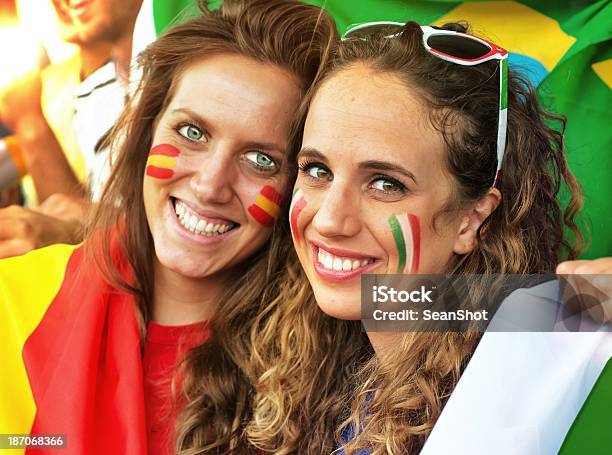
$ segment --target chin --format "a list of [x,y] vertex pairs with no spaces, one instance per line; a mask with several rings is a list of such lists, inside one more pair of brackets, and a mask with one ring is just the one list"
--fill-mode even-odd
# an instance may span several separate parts
[[314,291],[315,298],[320,309],[329,316],[341,320],[361,320],[361,309],[360,296],[352,297],[348,296],[347,293],[338,293],[318,292]]
[[201,261],[194,260],[193,257],[180,251],[174,251],[172,252],[163,250],[159,251],[156,250],[156,256],[159,263],[162,267],[182,276],[190,278],[201,278],[208,275],[207,271],[206,260],[204,257]]

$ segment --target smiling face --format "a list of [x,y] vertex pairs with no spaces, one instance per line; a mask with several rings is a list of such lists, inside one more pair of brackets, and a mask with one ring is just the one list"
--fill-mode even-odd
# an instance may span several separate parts
[[360,63],[334,75],[323,84],[313,100],[306,120],[302,150],[298,156],[299,173],[290,213],[292,232],[299,258],[312,286],[318,303],[327,314],[343,319],[360,319],[360,274],[365,273],[442,273],[454,252],[464,253],[462,240],[470,219],[463,222],[460,216],[440,216],[434,232],[432,220],[451,198],[452,180],[444,167],[444,143],[441,135],[430,126],[426,109],[413,91],[393,75],[376,73]]
[[162,266],[186,277],[201,278],[224,272],[243,261],[257,251],[268,238],[280,204],[280,195],[286,187],[285,157],[290,120],[298,104],[301,92],[297,79],[283,69],[236,55],[220,54],[198,61],[185,70],[179,80],[173,98],[158,119],[146,167],[143,187],[145,208],[149,226],[153,238],[157,260]]
[[106,41],[113,42],[131,31],[143,0],[52,0],[53,4],[59,17],[62,28],[62,38],[72,43],[87,45],[99,41]]

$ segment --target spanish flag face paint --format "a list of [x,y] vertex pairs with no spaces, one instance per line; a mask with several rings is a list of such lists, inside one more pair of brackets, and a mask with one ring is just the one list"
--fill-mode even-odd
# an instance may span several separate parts
[[301,190],[302,189],[296,189],[293,194],[292,200],[289,213],[290,219],[290,226],[294,241],[297,246],[301,241],[301,236],[300,232],[298,228],[298,219],[300,214],[306,205],[306,201]]
[[267,227],[272,227],[279,213],[282,200],[282,196],[276,189],[269,185],[265,185],[261,190],[256,199],[255,203],[248,207],[248,212],[260,225]]
[[146,164],[146,175],[152,177],[165,180],[173,177],[177,162],[177,159],[180,154],[179,148],[169,144],[158,144],[151,149]]
[[391,215],[388,219],[388,223],[394,239],[398,257],[398,263],[396,271],[399,274],[418,273],[420,256],[420,227],[419,218],[413,214],[406,213],[398,215]]

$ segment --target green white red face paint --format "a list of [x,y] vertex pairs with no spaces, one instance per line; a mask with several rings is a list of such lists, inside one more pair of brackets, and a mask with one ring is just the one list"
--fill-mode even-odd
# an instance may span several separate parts
[[419,219],[415,214],[403,213],[405,214],[392,215],[387,219],[395,242],[398,256],[398,264],[396,273],[401,274],[414,273],[418,273],[420,254],[420,226]]
[[261,190],[256,199],[255,203],[248,207],[248,213],[260,224],[266,227],[272,227],[278,215],[282,201],[282,195],[277,192],[275,188],[269,185],[265,185]]
[[301,239],[300,233],[298,227],[298,218],[301,212],[306,206],[306,201],[301,190],[302,189],[296,189],[293,194],[293,196],[289,212],[290,220],[290,226],[293,237],[296,243],[299,243]]
[[178,148],[169,144],[158,144],[151,149],[146,164],[146,175],[159,179],[171,179],[174,175],[174,170],[176,166],[178,156],[181,154]]

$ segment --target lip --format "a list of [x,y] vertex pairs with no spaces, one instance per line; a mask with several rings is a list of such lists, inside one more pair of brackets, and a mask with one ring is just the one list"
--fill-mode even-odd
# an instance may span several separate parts
[[82,16],[86,14],[89,8],[93,2],[92,0],[85,0],[76,2],[70,1],[66,2],[66,8],[75,16]]
[[[380,260],[371,256],[368,256],[341,249],[328,247],[320,243],[321,242],[310,241],[311,245],[312,257],[313,265],[316,272],[319,276],[328,281],[335,282],[343,282],[352,280],[380,265]],[[372,263],[366,265],[350,271],[338,271],[325,269],[322,264],[318,261],[318,249],[321,248],[336,256],[353,258],[358,259],[375,259]]]
[[[201,245],[213,245],[221,243],[234,233],[240,228],[240,225],[222,234],[214,236],[207,236],[194,233],[185,228],[179,221],[176,215],[175,209],[171,199],[168,199],[168,208],[170,215],[172,227],[177,233],[177,234],[186,239]],[[222,221],[227,219],[221,218]]]

